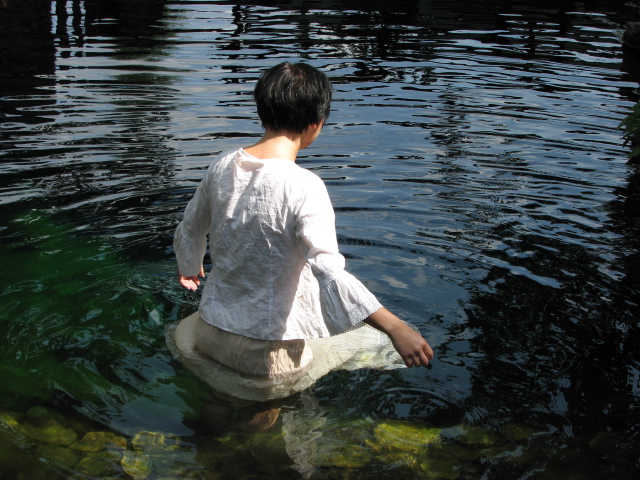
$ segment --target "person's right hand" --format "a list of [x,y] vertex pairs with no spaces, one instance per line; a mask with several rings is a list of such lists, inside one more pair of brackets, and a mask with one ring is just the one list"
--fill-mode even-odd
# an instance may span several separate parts
[[429,362],[434,356],[433,350],[420,333],[410,327],[402,322],[402,326],[399,326],[389,334],[392,343],[404,361],[407,367],[418,366],[427,366]]
[[434,355],[433,351],[422,335],[397,317],[385,308],[381,308],[368,317],[364,322],[375,328],[384,332],[389,336],[394,347],[400,355],[407,367],[418,366],[427,366]]

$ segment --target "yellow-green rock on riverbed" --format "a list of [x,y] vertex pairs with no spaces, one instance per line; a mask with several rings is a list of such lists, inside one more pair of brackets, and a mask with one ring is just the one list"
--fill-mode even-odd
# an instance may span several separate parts
[[19,430],[25,435],[33,440],[35,440],[47,444],[63,446],[68,446],[74,443],[77,438],[77,434],[73,429],[65,427],[54,421],[50,421],[43,425],[36,425],[25,423],[20,425]]
[[95,431],[93,432],[89,432],[80,440],[72,444],[70,448],[75,450],[87,452],[96,452],[108,449],[108,448],[123,449],[127,449],[127,442],[125,438],[118,436],[111,432],[105,432]]
[[17,429],[19,427],[19,423],[15,415],[9,412],[4,411],[0,413],[0,427],[8,427],[13,429]]
[[42,445],[37,448],[38,457],[42,458],[43,457],[50,461],[67,468],[72,468],[78,463],[80,454],[65,447],[54,445]]
[[122,453],[115,451],[102,451],[100,452],[88,452],[84,458],[77,464],[75,468],[78,472],[95,477],[108,477],[108,476],[120,474],[122,471],[120,464],[122,457]]
[[441,439],[440,434],[442,429],[428,427],[410,423],[397,421],[399,422],[384,422],[377,425],[374,429],[375,438],[371,446],[375,448],[376,444],[383,449],[395,449],[412,453],[418,453],[422,452],[430,445],[439,443]]
[[149,451],[160,450],[164,451],[169,450],[178,450],[180,446],[180,442],[179,438],[161,433],[155,432],[144,431],[136,434],[132,441],[133,449],[139,451]]
[[17,429],[32,440],[47,444],[63,446],[69,446],[77,440],[77,434],[73,429],[65,425],[65,421],[63,417],[52,411],[44,407],[37,406],[29,409],[26,413],[26,421],[17,425]]
[[144,453],[133,451],[124,451],[120,464],[125,473],[126,473],[135,480],[143,480],[147,478],[151,472],[152,465],[150,460]]

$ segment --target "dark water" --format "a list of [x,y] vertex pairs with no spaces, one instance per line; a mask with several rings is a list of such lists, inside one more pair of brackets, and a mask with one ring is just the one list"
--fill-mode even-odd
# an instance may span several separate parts
[[[87,1],[2,0],[0,8],[0,356],[0,479],[78,478],[302,478],[385,478],[624,479],[640,477],[640,331],[639,180],[618,127],[638,98],[638,57],[620,45],[624,25],[638,10],[621,2],[449,1],[350,2],[301,0],[288,2]],[[198,299],[177,287],[171,244],[173,229],[213,154],[254,141],[261,133],[250,95],[260,71],[281,61],[303,59],[327,72],[336,88],[330,121],[315,144],[301,154],[300,163],[324,178],[336,209],[339,240],[350,271],[365,281],[387,306],[420,329],[437,351],[432,367],[421,370],[333,372],[310,390],[274,406],[215,401],[207,386],[171,359],[164,340],[164,325],[195,310]],[[279,406],[276,424],[262,431],[248,422],[258,413],[266,426]],[[85,445],[94,437],[111,439],[99,447]]]

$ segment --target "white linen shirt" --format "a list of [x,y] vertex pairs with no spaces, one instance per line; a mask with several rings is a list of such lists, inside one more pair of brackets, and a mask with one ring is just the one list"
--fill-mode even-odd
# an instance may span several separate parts
[[199,313],[204,321],[221,329],[247,337],[265,340],[282,340],[325,337],[338,334],[358,326],[381,306],[375,297],[360,281],[344,270],[345,260],[338,250],[334,212],[324,183],[318,176],[287,159],[259,159],[240,149],[218,155],[208,169],[194,196],[186,207],[183,220],[176,229],[173,245],[181,275],[194,276],[199,272],[206,249],[208,232],[212,267],[204,286]]

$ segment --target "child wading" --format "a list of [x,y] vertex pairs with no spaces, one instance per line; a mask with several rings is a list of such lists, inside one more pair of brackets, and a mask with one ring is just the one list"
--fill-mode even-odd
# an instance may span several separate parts
[[175,356],[220,393],[251,400],[261,400],[284,397],[308,387],[323,374],[339,368],[426,366],[433,356],[432,349],[419,333],[382,306],[371,292],[345,269],[345,260],[338,250],[333,210],[325,185],[319,177],[295,164],[298,151],[307,147],[316,139],[329,115],[332,87],[325,74],[306,64],[286,62],[271,68],[260,77],[253,93],[265,134],[255,145],[222,153],[213,160],[175,232],[174,247],[179,267],[179,281],[186,289],[197,290],[204,275],[203,263],[208,233],[212,267],[203,291],[198,313],[184,319],[170,333],[170,347]]

